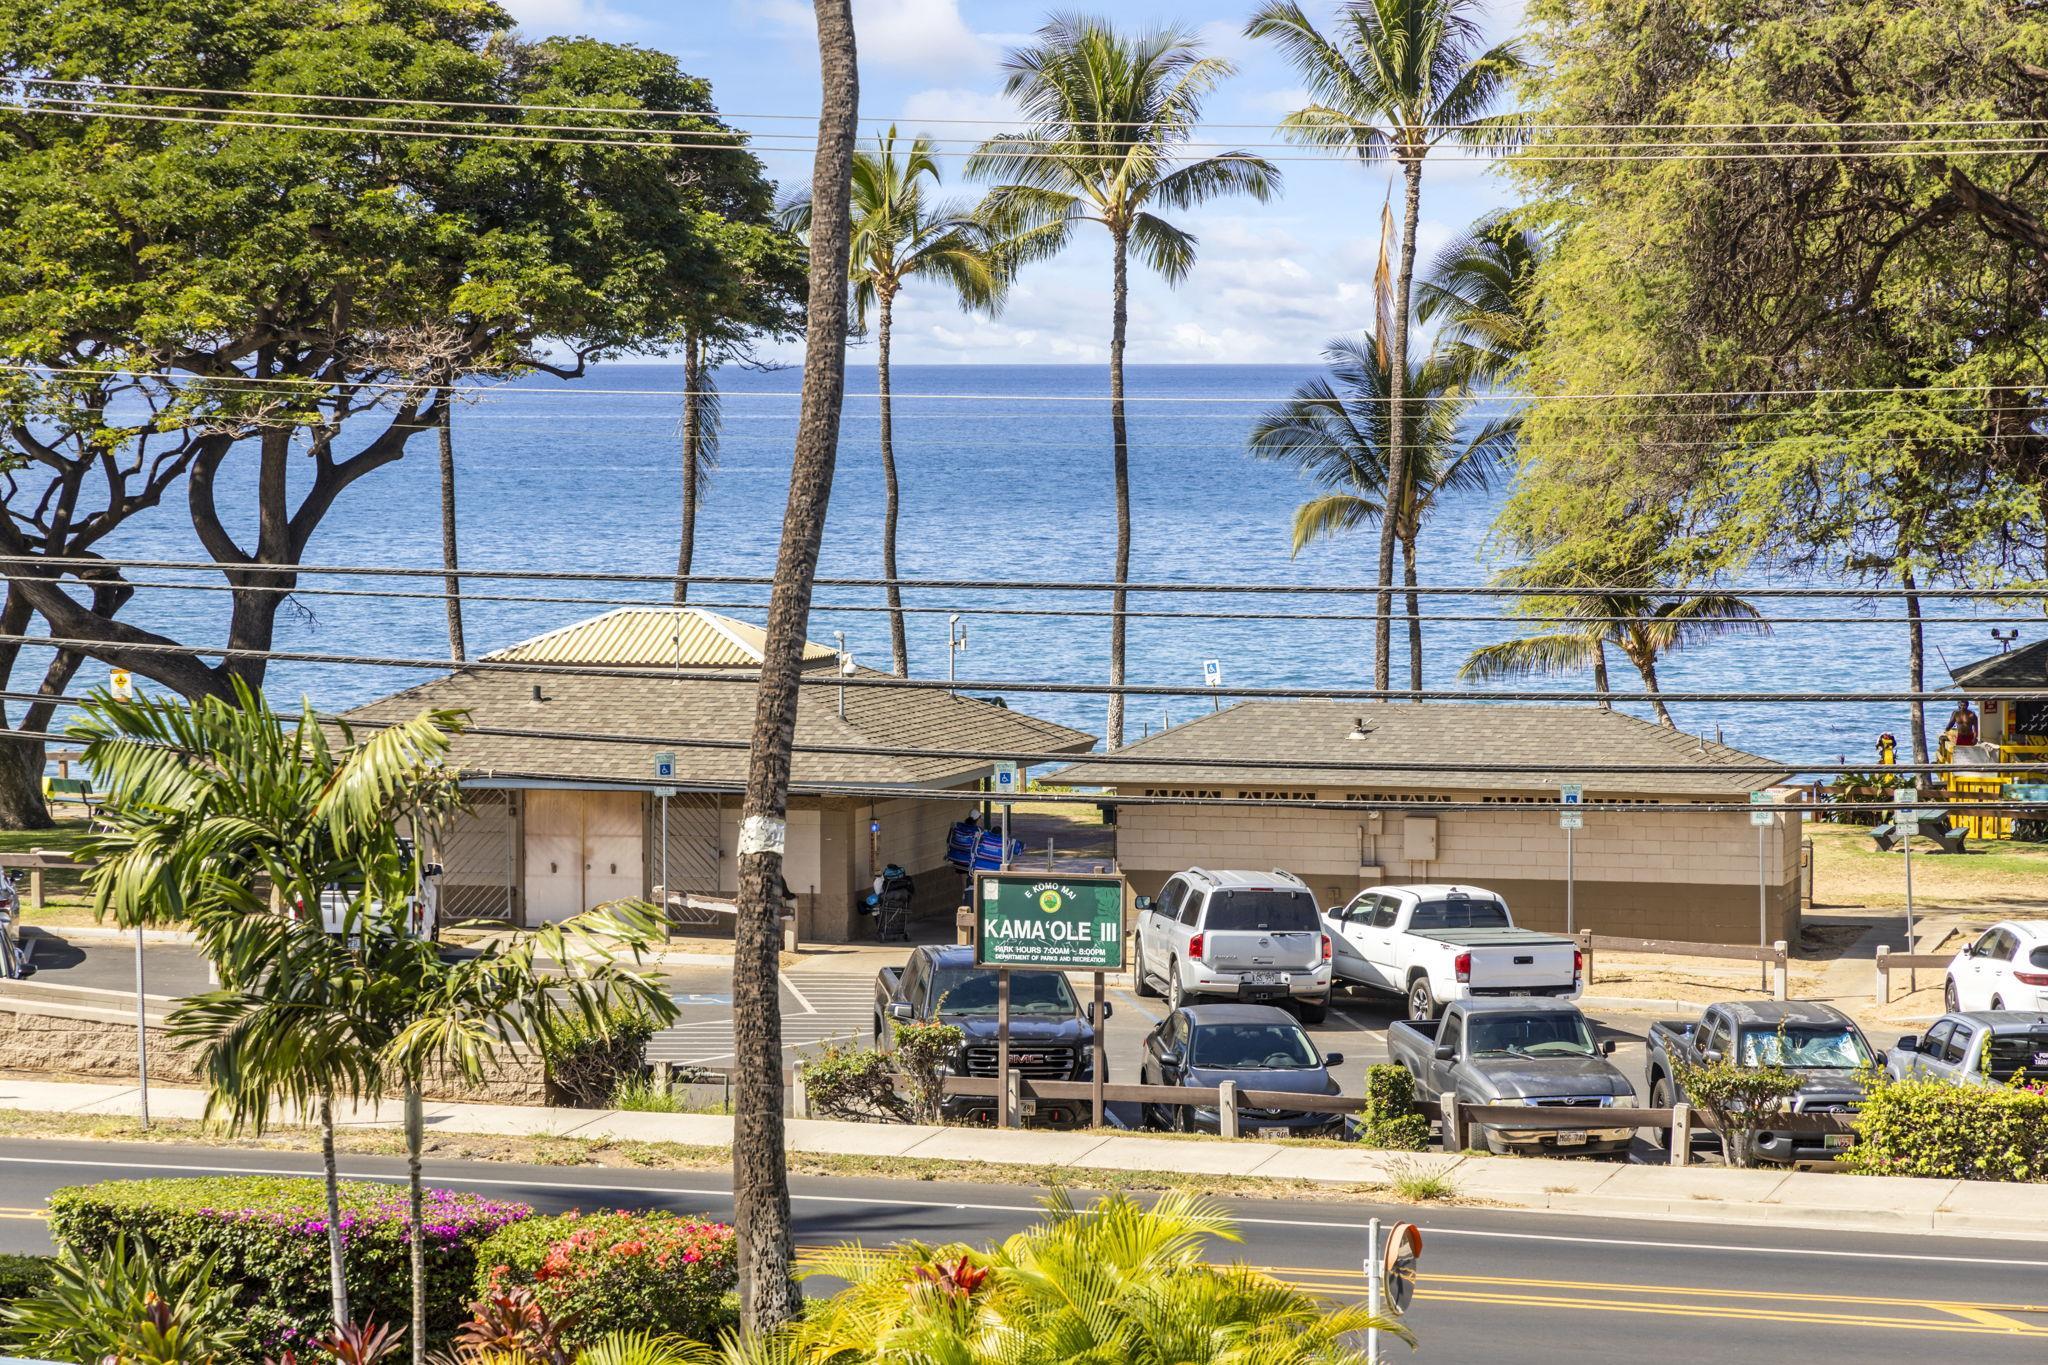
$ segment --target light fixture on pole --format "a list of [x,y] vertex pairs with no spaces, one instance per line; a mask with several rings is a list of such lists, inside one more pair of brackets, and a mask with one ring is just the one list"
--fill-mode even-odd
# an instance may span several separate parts
[[953,613],[948,615],[948,674],[949,684],[953,683],[957,676],[957,655],[968,648],[968,631],[959,614]]

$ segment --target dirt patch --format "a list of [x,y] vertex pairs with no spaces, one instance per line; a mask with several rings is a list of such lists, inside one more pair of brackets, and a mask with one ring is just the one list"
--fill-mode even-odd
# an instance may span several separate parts
[[[1982,912],[1993,918],[2023,912],[2038,912],[2048,898],[2048,845],[2007,840],[1972,841],[1962,854],[1937,853],[1924,841],[1915,844],[1913,872],[1916,909],[1924,914]],[[1814,894],[1816,908],[1902,908],[1905,900],[1903,853],[1877,851],[1868,828],[1812,823],[1805,830],[1814,847]]]

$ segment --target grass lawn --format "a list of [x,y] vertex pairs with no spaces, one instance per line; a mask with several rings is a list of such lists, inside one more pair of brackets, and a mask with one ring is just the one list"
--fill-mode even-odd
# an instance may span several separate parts
[[[1961,855],[1940,853],[1924,840],[1915,844],[1913,862],[1915,902],[1930,911],[1982,915],[1993,918],[2024,912],[2039,913],[2048,903],[2048,844],[2008,840],[1972,841]],[[1904,902],[1904,855],[1898,852],[1878,852],[1867,828],[1815,822],[1804,827],[1814,846],[1814,887],[1816,908],[1900,908]]]
[[[76,926],[94,923],[90,896],[78,872],[52,871],[44,874],[45,906],[40,914],[25,909],[26,922],[54,926]],[[39,830],[0,830],[0,853],[27,853],[40,848],[74,855],[76,847],[88,832],[88,822],[82,818],[59,820],[54,828]],[[27,869],[11,869],[25,907],[29,891],[29,877]]]

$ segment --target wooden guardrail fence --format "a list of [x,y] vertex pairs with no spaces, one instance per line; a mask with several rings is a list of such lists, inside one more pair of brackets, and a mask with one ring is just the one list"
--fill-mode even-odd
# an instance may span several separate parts
[[1615,952],[1759,962],[1768,974],[1768,986],[1775,1001],[1787,1000],[1788,943],[1779,939],[1767,947],[1634,938],[1594,934],[1590,931],[1579,931],[1577,936],[1584,959],[1584,983],[1588,988],[1593,984],[1595,959],[1598,952]]
[[1895,953],[1887,946],[1879,945],[1874,960],[1874,1001],[1880,1005],[1889,1004],[1892,998],[1891,974],[1898,972],[1914,972],[1921,968],[1946,968],[1954,959],[1955,954],[1923,954]]
[[26,852],[0,853],[0,869],[25,870],[30,874],[26,907],[29,912],[39,912],[44,908],[45,896],[44,873],[51,871],[83,872],[93,864],[76,860],[64,851],[37,848]]

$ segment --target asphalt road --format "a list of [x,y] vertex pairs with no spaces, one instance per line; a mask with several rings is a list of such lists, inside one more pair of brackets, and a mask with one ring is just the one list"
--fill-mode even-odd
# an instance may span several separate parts
[[[1419,1222],[1426,1239],[1417,1299],[1408,1316],[1421,1361],[1586,1365],[1664,1357],[1754,1365],[1813,1357],[1877,1365],[1924,1365],[1924,1361],[2038,1360],[2048,1348],[2048,1249],[2037,1243],[1641,1222],[1467,1209],[1432,1210],[1347,1203],[1230,1200],[1244,1240],[1236,1256],[1333,1298],[1360,1295],[1365,1220],[1373,1216]],[[799,1245],[904,1239],[986,1241],[1032,1223],[1042,1191],[991,1185],[800,1177],[792,1184]],[[64,1185],[118,1178],[234,1172],[316,1173],[315,1157],[204,1147],[0,1140],[0,1249],[37,1252],[49,1245],[40,1210],[49,1192]],[[431,1182],[526,1201],[544,1209],[644,1206],[730,1216],[729,1182],[723,1172],[648,1172],[429,1161]],[[402,1167],[394,1160],[348,1156],[351,1177],[401,1179]]]

